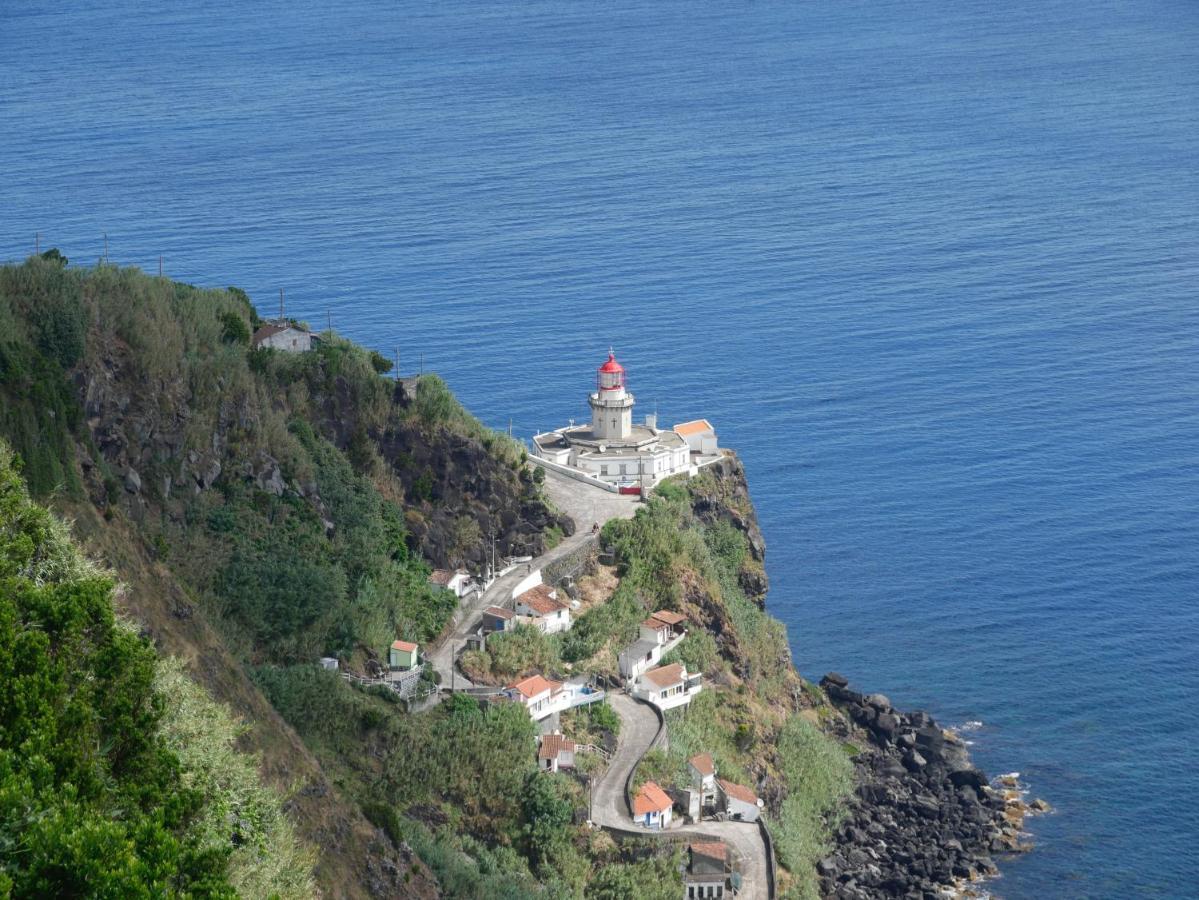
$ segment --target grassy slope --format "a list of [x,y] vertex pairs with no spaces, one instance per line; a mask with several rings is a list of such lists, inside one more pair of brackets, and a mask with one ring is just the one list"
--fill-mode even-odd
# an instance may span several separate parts
[[622,591],[636,598],[636,615],[663,607],[680,611],[699,627],[665,661],[683,661],[691,672],[703,672],[706,688],[685,708],[668,712],[669,751],[653,751],[640,768],[637,776],[684,787],[688,782],[686,760],[696,753],[711,753],[721,777],[750,786],[767,801],[767,817],[783,871],[780,881],[785,896],[816,898],[815,861],[824,854],[840,801],[852,787],[852,766],[847,750],[817,727],[822,718],[835,715],[818,688],[805,682],[794,669],[783,627],[746,594],[744,584],[755,584],[761,561],[753,559],[742,525],[754,519],[738,465],[725,472],[708,471],[684,485],[668,483],[633,520],[608,523],[604,537],[615,546]]

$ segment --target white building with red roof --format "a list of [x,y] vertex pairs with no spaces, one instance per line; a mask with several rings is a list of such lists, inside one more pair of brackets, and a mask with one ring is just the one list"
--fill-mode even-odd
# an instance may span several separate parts
[[557,732],[541,736],[538,752],[538,767],[547,772],[557,772],[561,769],[568,769],[574,767],[576,744],[561,734]]
[[460,598],[470,591],[471,578],[468,572],[463,569],[452,570],[442,569],[436,569],[429,575],[428,583],[434,587],[450,591]]
[[673,802],[663,789],[653,781],[646,781],[638,790],[634,796],[632,805],[634,822],[647,828],[660,829],[669,828],[672,816]]
[[567,471],[627,493],[638,493],[673,475],[694,473],[702,462],[700,450],[710,448],[710,461],[719,458],[714,430],[706,420],[695,420],[704,423],[710,436],[694,440],[696,451],[689,438],[675,429],[659,430],[656,413],[646,416],[643,425],[633,422],[634,395],[627,389],[627,372],[610,350],[607,360],[598,368],[595,391],[589,395],[590,422],[534,435],[532,456]]
[[658,610],[639,625],[639,638],[623,650],[618,657],[619,672],[625,680],[634,682],[646,671],[657,664],[664,655],[680,643],[686,635],[686,617],[676,612],[665,610]]
[[724,802],[725,810],[731,820],[753,822],[757,821],[764,803],[750,788],[730,782],[724,779],[717,779],[719,793]]
[[254,333],[251,340],[251,346],[256,349],[274,349],[286,352],[305,352],[311,350],[314,342],[319,342],[319,337],[287,320],[263,323]]
[[555,589],[545,584],[537,584],[524,591],[515,598],[515,611],[519,621],[530,624],[547,634],[557,633],[568,630],[572,624],[569,603],[559,599]]
[[693,696],[702,690],[702,677],[698,675],[689,675],[684,664],[675,663],[648,670],[639,677],[633,692],[633,696],[646,700],[664,711],[688,704]]
[[606,696],[604,692],[579,679],[567,682],[552,681],[539,674],[535,674],[508,685],[502,695],[525,707],[534,721],[540,721],[568,709],[601,701]]

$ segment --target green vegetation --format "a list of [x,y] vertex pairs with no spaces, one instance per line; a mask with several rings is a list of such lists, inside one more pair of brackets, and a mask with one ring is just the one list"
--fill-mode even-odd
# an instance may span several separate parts
[[[261,667],[253,676],[273,703],[360,804],[368,817],[398,841],[408,841],[435,873],[447,895],[455,897],[582,897],[601,870],[585,846],[587,829],[573,824],[576,812],[587,806],[582,787],[573,777],[538,772],[534,763],[535,729],[525,710],[517,704],[501,703],[486,707],[460,693],[423,715],[406,715],[394,704],[348,686],[342,679],[315,666]],[[624,874],[624,879],[644,877],[657,870],[643,865]],[[595,712],[596,722],[611,726],[614,714]]]
[[[699,496],[729,501],[710,473],[683,483],[668,481],[659,486],[649,504],[630,520],[613,520],[604,529],[605,542],[614,545],[622,581],[606,618],[627,635],[636,610],[676,607],[695,618],[715,616],[720,619],[719,642],[710,631],[694,629],[665,659],[685,663],[689,671],[705,673],[708,683],[686,708],[668,711],[669,749],[651,751],[637,769],[636,782],[652,779],[667,786],[687,783],[687,759],[700,752],[710,753],[722,778],[753,786],[764,771],[782,789],[781,807],[768,817],[781,865],[791,872],[789,895],[804,899],[817,897],[814,863],[824,853],[840,800],[851,790],[852,764],[844,748],[796,713],[793,697],[801,694],[814,704],[823,700],[821,692],[801,681],[792,668],[782,627],[746,596],[739,576],[753,567],[745,535],[728,521],[700,522],[692,512],[692,501]],[[581,635],[577,640],[585,652],[602,643],[602,638]],[[563,651],[568,658],[572,647],[569,635]],[[729,686],[716,688],[713,680]]]
[[151,645],[116,618],[112,606],[113,580],[86,561],[72,543],[65,525],[30,501],[7,448],[0,444],[0,682],[8,686],[0,700],[0,893],[5,896],[222,897],[311,896],[310,857],[297,843],[281,815],[279,800],[257,783],[255,763],[232,750],[236,734],[231,718],[172,664],[161,665]]
[[481,680],[485,683],[507,683],[533,673],[550,673],[559,668],[561,635],[546,635],[533,625],[521,624],[511,630],[492,634],[488,638],[485,650],[467,652],[462,659],[463,670],[474,679]]
[[780,863],[799,875],[790,896],[804,900],[816,900],[819,895],[812,874],[816,861],[827,853],[830,819],[835,819],[839,800],[852,790],[852,763],[841,747],[801,717],[791,717],[784,725],[778,737],[778,748],[786,794],[778,815],[769,819]]

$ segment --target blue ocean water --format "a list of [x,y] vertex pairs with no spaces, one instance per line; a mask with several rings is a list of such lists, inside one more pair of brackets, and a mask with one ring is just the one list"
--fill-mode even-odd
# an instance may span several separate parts
[[770,550],[771,610],[787,624],[798,667],[814,678],[830,669],[952,723],[976,722],[974,755],[991,772],[1015,770],[1058,811],[1033,823],[1037,852],[1006,865],[995,891],[1007,899],[1198,896],[1199,526],[1199,6],[1183,0],[909,3],[586,3],[180,2],[156,11],[132,0],[66,0],[52,8],[0,3],[0,259],[55,245],[77,262],[109,257],[203,285],[239,284],[270,311],[282,286],[291,312],[400,357],[403,370],[436,369],[482,419],[523,436],[585,414],[584,395],[609,344],[627,365],[642,408],[670,420],[707,416],[746,462]]

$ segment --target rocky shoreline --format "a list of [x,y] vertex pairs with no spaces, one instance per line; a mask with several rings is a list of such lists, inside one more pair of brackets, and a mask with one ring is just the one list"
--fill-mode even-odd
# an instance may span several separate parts
[[882,694],[863,695],[851,689],[845,677],[831,672],[819,683],[832,703],[853,723],[841,737],[862,747],[855,757],[857,787],[833,842],[833,851],[817,864],[822,896],[844,900],[884,897],[927,899],[967,894],[969,883],[997,874],[995,855],[1019,853],[1031,848],[1022,838],[1024,818],[1049,807],[1040,800],[1025,805],[1014,777],[1006,776],[994,785],[970,761],[966,746],[955,734],[940,727],[926,712],[898,712]]

